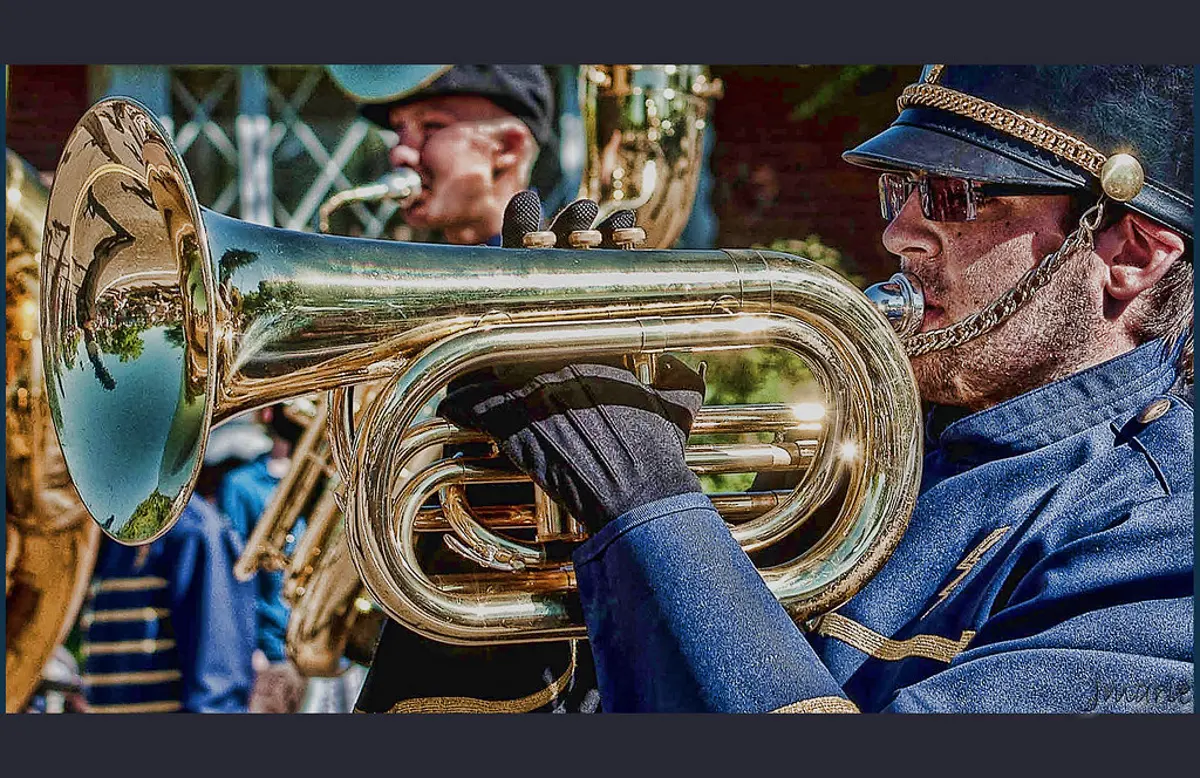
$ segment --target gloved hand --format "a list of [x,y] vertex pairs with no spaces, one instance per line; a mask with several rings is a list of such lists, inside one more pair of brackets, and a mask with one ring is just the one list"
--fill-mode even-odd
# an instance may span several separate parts
[[[705,386],[701,377],[676,358],[667,355],[659,358],[655,386],[644,386],[618,359],[514,365],[476,371],[452,386],[437,413],[462,427],[483,431],[495,438],[509,458],[594,533],[626,512],[659,499],[701,490],[697,477],[685,466],[684,449],[695,415],[702,404]],[[522,245],[523,236],[540,226],[540,205],[531,191],[516,195],[506,210],[504,245]],[[597,209],[595,203],[583,199],[564,208],[549,227],[563,246],[572,231],[588,229]],[[605,240],[611,242],[614,229],[633,226],[633,213],[624,210],[597,226]]]
[[454,390],[440,403],[438,414],[462,427],[481,431],[493,436],[510,459],[595,534],[610,521],[639,506],[674,495],[700,491],[698,479],[685,465],[684,449],[695,415],[703,401],[704,384],[699,375],[669,354],[658,359],[658,379],[654,387],[642,385],[629,370],[609,364],[586,362],[572,364],[496,367],[490,376],[482,371]]

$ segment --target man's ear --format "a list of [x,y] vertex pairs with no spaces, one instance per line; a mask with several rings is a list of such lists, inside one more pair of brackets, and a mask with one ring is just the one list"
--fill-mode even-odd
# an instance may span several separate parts
[[1107,267],[1105,291],[1116,300],[1130,301],[1156,284],[1185,250],[1184,240],[1178,233],[1139,214],[1128,210],[1111,226],[1097,236],[1095,251],[1104,261]]
[[493,172],[497,177],[513,169],[529,164],[533,158],[536,144],[530,132],[523,122],[514,119],[501,122],[496,127],[493,136],[495,143],[493,154]]

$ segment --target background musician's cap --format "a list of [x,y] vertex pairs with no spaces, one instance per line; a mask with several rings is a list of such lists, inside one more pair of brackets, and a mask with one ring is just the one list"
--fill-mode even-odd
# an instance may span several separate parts
[[899,116],[888,129],[842,155],[850,163],[874,169],[918,171],[997,183],[1024,184],[1075,191],[1106,192],[1109,196],[1191,238],[1193,234],[1193,69],[1189,66],[984,66],[926,65],[918,83],[907,86],[898,101]]
[[388,117],[392,108],[436,96],[460,94],[485,97],[523,121],[541,147],[552,139],[555,118],[552,86],[545,69],[538,65],[455,65],[444,66],[378,66],[372,88],[347,88],[348,75],[343,70],[339,78],[338,68],[354,67],[360,69],[368,66],[330,66],[330,71],[343,87],[360,101],[360,114],[385,129],[390,129]]

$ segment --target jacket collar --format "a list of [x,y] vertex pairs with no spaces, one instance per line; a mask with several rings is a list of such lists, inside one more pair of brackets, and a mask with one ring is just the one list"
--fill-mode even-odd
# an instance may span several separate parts
[[1165,394],[1177,378],[1174,360],[1161,341],[1151,341],[1109,361],[1038,388],[982,411],[965,415],[961,409],[935,406],[927,416],[927,446],[941,449],[950,458],[983,461],[1024,453],[1069,437],[1105,421],[1141,410],[1153,397]]

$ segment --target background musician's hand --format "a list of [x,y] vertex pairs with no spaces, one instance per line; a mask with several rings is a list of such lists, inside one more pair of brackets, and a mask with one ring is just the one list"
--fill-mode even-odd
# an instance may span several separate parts
[[307,685],[307,681],[290,661],[269,662],[261,651],[255,651],[254,663],[256,675],[249,702],[249,713],[295,713],[300,710]]
[[[631,210],[615,211],[593,227],[599,209],[595,202],[587,199],[576,200],[563,208],[543,230],[540,198],[534,190],[524,190],[513,196],[506,207],[502,227],[502,246],[508,248],[526,247],[526,236],[536,238],[529,247],[572,248],[572,233],[578,238],[599,237],[596,247],[613,249],[618,248],[622,234],[618,231],[636,227],[635,213]],[[593,230],[598,236],[579,235]]]

